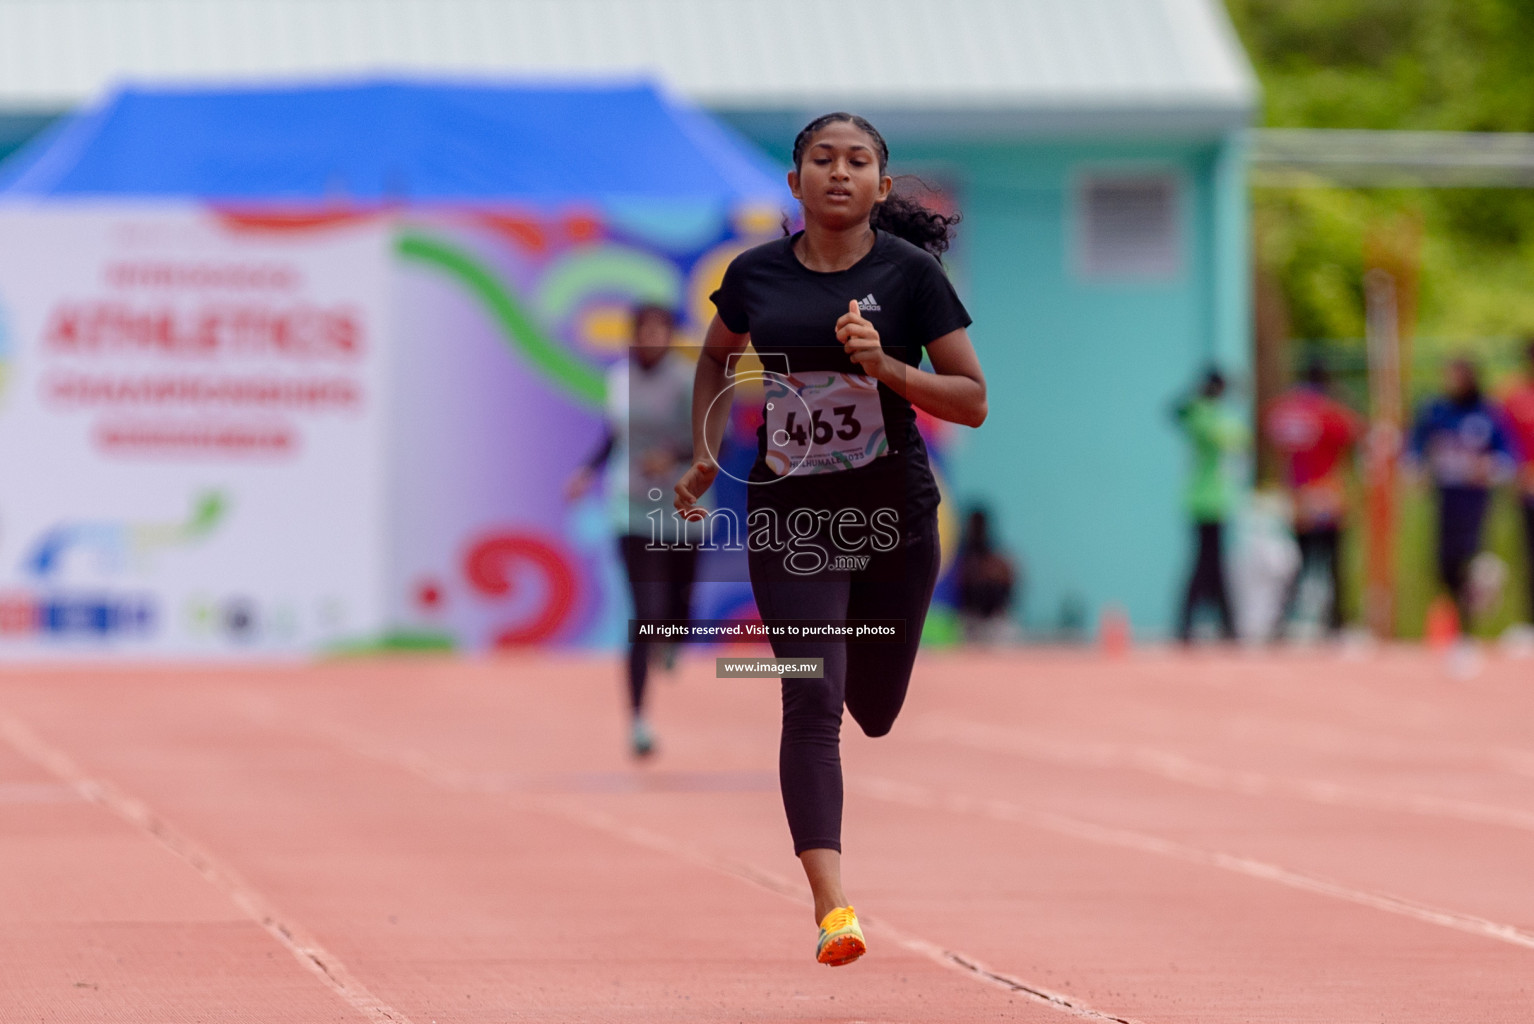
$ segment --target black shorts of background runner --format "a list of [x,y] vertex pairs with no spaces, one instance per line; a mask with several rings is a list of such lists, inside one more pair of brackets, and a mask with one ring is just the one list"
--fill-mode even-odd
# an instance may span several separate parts
[[[771,647],[778,658],[824,658],[824,677],[782,679],[783,724],[780,745],[780,784],[796,855],[810,849],[840,850],[843,791],[839,742],[844,707],[868,736],[883,736],[891,728],[903,705],[939,567],[940,549],[934,513],[910,522],[898,546],[888,552],[873,552],[868,566],[859,571],[828,571],[805,577],[789,572],[779,554],[753,551],[749,556],[753,593],[763,619],[905,619],[904,642],[862,642],[828,638],[775,639]],[[891,565],[899,565],[905,574],[903,587],[889,583]]]
[[[648,537],[629,534],[619,537],[619,548],[628,576],[636,619],[686,619],[690,617],[691,592],[695,577],[698,551],[695,547],[674,547],[647,551]],[[642,711],[650,656],[655,644],[651,641],[635,641],[630,644],[628,674],[631,708],[636,715]]]

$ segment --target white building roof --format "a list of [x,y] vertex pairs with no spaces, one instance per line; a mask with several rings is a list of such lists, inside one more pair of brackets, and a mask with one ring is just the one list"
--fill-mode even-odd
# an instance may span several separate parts
[[405,72],[500,76],[652,75],[684,95],[717,110],[805,112],[839,107],[912,113],[935,124],[1039,128],[1117,122],[1147,131],[1183,124],[1226,128],[1247,123],[1256,102],[1256,80],[1218,0],[408,0],[0,0],[0,109],[59,109],[93,99],[119,81],[204,82]]

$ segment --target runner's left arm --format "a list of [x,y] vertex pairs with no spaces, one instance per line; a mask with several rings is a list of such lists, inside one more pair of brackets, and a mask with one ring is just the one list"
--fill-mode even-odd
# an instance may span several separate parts
[[837,335],[848,355],[869,375],[881,381],[917,407],[939,419],[974,427],[983,424],[988,412],[985,379],[966,329],[961,328],[948,332],[925,346],[933,369],[929,372],[895,359],[882,349],[876,328],[859,313],[856,302],[851,302],[847,313],[837,321]]

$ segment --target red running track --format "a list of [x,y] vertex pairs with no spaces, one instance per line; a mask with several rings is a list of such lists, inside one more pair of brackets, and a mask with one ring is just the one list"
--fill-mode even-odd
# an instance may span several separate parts
[[1335,652],[1249,656],[1142,652],[1119,662],[1084,653],[923,655],[904,716],[885,740],[847,735],[846,886],[865,917],[870,955],[840,970],[812,963],[814,926],[776,792],[776,681],[718,680],[702,653],[653,685],[659,756],[637,768],[626,758],[618,666],[610,659],[539,654],[484,662],[414,659],[286,668],[8,669],[0,687],[0,1019],[8,1022],[351,1021],[467,1022],[1064,1021],[1070,1017],[1147,1022],[1526,1022],[1534,1018],[1534,662],[1489,658],[1477,678],[1454,680],[1425,652],[1395,649],[1351,660]]

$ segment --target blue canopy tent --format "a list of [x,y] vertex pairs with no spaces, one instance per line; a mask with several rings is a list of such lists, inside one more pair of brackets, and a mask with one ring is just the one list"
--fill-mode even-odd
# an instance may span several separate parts
[[[628,610],[601,504],[571,511],[556,495],[602,432],[605,368],[621,355],[633,303],[658,300],[679,311],[683,333],[697,339],[711,312],[706,299],[733,253],[776,231],[788,195],[781,168],[708,115],[645,83],[439,83],[385,80],[291,87],[127,88],[62,122],[0,166],[0,206],[93,224],[159,217],[203,231],[198,249],[176,250],[177,232],[151,232],[160,250],[122,249],[128,234],[99,227],[66,232],[29,220],[26,237],[0,229],[0,257],[21,268],[36,238],[94,238],[91,251],[49,256],[71,279],[54,292],[82,295],[130,323],[146,307],[196,310],[253,294],[197,290],[205,271],[250,268],[249,252],[315,271],[287,275],[294,287],[260,297],[265,309],[342,309],[349,289],[370,288],[363,303],[392,385],[356,393],[387,404],[388,429],[375,439],[388,460],[387,487],[368,500],[388,512],[383,635],[402,632],[469,649],[525,642],[600,644],[617,640]],[[374,283],[351,265],[307,263],[326,237],[342,237],[349,223],[373,230],[389,273]],[[744,584],[696,607],[706,617],[734,611]],[[133,356],[157,372],[172,372],[173,354],[146,346]],[[0,284],[29,307],[55,300],[28,294],[20,272]],[[187,282],[180,292],[152,277],[122,285],[124,268]],[[208,410],[169,406],[153,412],[167,423]],[[333,423],[320,411],[303,422]]]
[[15,196],[110,196],[177,197],[236,202],[350,201],[358,203],[517,200],[546,202],[585,201],[595,196],[664,201],[733,203],[787,198],[780,170],[758,150],[704,113],[646,84],[481,84],[375,81],[366,83],[262,88],[123,88],[97,107],[67,118],[0,166],[0,194]]

